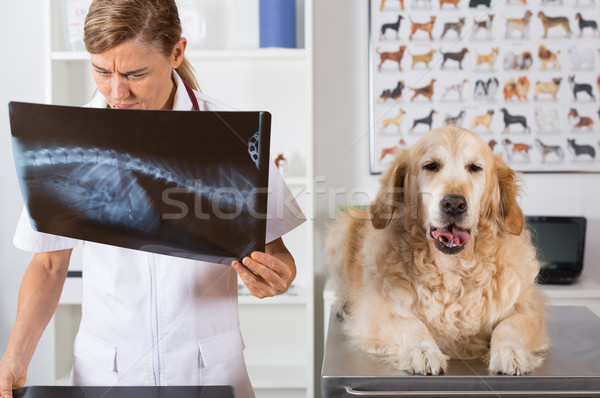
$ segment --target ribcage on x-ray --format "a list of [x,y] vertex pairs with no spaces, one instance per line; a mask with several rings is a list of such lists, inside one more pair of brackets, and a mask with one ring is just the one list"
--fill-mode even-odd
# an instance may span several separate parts
[[[31,189],[38,188],[54,201],[59,202],[85,219],[97,221],[103,224],[139,230],[149,233],[158,229],[166,214],[171,217],[179,210],[163,202],[165,190],[194,197],[191,205],[204,203],[204,212],[232,215],[238,214],[242,208],[246,212],[253,203],[253,184],[233,169],[216,166],[199,167],[196,162],[186,162],[180,159],[174,160],[155,158],[144,159],[130,154],[120,154],[113,150],[103,150],[95,148],[67,147],[37,149],[30,149],[22,152],[26,178]],[[199,209],[187,209],[192,212]]]

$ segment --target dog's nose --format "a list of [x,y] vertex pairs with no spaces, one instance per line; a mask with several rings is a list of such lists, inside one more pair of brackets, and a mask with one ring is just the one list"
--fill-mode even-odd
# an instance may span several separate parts
[[453,216],[458,216],[466,212],[467,208],[467,204],[466,200],[463,196],[451,194],[444,197],[441,202],[441,207],[442,211],[448,215]]

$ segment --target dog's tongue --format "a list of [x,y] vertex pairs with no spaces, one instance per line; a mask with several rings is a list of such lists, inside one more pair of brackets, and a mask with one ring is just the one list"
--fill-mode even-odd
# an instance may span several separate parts
[[470,234],[469,233],[454,226],[449,227],[439,228],[431,233],[436,240],[441,236],[444,236],[446,239],[451,240],[457,245],[460,246],[464,245],[470,238]]

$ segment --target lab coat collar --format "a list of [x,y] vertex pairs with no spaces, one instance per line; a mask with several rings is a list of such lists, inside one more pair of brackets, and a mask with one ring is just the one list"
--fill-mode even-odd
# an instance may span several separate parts
[[[176,86],[176,91],[174,99],[173,110],[192,110],[193,106],[192,102],[186,90],[182,80],[180,76],[173,70],[172,76]],[[96,89],[96,93],[89,104],[89,107],[94,108],[107,108],[107,102],[103,95]]]

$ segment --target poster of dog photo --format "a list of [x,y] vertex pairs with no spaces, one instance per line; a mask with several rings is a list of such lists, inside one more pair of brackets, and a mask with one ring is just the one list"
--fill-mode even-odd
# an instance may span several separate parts
[[368,5],[369,31],[369,58],[370,170],[374,175],[385,171],[397,154],[410,147],[428,131],[446,125],[457,125],[479,134],[506,163],[517,171],[527,172],[600,171],[600,5],[600,1],[508,0],[371,0]]

